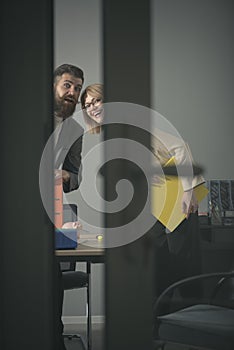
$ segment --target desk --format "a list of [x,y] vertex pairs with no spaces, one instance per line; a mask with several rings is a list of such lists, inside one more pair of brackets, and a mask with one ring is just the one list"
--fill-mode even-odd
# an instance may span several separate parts
[[[105,250],[97,245],[95,246],[90,246],[86,245],[83,243],[78,243],[78,245],[76,249],[72,249],[56,250],[55,254],[58,257],[59,261],[73,261],[75,262],[80,261],[94,263],[100,263],[104,262],[104,260]],[[87,243],[88,245],[88,241],[87,239]]]
[[[92,335],[91,328],[92,324],[91,301],[91,263],[103,263],[105,259],[105,251],[100,245],[98,241],[96,242],[90,240],[92,246],[88,246],[89,240],[83,240],[81,244],[78,241],[78,245],[76,249],[56,250],[55,254],[59,261],[60,262],[64,261],[75,262],[86,262],[86,271],[88,275],[87,298],[87,320],[88,318],[87,325],[87,350],[91,350],[92,346]],[[86,243],[87,245],[83,244]]]

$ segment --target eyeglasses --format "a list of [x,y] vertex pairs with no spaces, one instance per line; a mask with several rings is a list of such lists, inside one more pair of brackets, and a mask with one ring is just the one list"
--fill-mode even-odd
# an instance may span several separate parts
[[89,103],[85,104],[84,108],[85,108],[86,111],[89,111],[91,108],[91,106],[95,107],[99,107],[97,106],[101,105],[102,101],[102,99],[93,99],[93,101]]

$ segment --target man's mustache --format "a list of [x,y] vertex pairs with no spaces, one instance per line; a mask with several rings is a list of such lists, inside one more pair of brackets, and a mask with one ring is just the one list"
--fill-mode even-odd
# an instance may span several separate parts
[[66,95],[68,96],[64,96],[62,99],[62,101],[66,101],[67,100],[74,103],[75,105],[77,103],[76,99],[72,96],[70,95]]

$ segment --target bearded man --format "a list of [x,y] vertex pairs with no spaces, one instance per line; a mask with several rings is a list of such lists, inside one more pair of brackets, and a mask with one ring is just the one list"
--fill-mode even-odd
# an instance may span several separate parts
[[55,69],[54,74],[54,110],[55,142],[55,177],[62,176],[63,182],[63,188],[64,192],[70,192],[78,188],[81,181],[81,159],[83,128],[72,118],[70,118],[73,114],[76,108],[84,80],[84,75],[82,70],[75,66],[68,64],[63,64]]
[[[63,187],[63,191],[67,193],[77,189],[81,181],[81,154],[82,148],[83,128],[75,120],[72,116],[76,108],[84,80],[84,75],[82,70],[75,66],[68,64],[63,64],[54,70],[54,125],[55,129],[54,134],[54,158],[55,180],[62,179]],[[64,291],[61,267],[59,263],[55,264],[56,269],[55,296],[55,301],[57,306],[56,311],[56,323],[55,327],[56,333],[56,350],[67,350],[64,343],[63,332],[64,328],[62,320],[62,315]]]

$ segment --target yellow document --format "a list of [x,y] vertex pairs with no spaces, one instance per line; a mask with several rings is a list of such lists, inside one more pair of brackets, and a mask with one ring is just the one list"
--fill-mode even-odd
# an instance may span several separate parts
[[[151,210],[153,215],[172,233],[176,228],[187,216],[182,212],[182,205],[181,207],[183,192],[184,192],[180,178],[176,176],[167,176],[165,182],[164,180],[162,184],[152,185],[151,192]],[[194,188],[194,191],[198,201],[199,202],[205,198],[209,191],[203,183]],[[173,156],[167,163],[166,166],[170,166],[175,165],[174,158]]]

